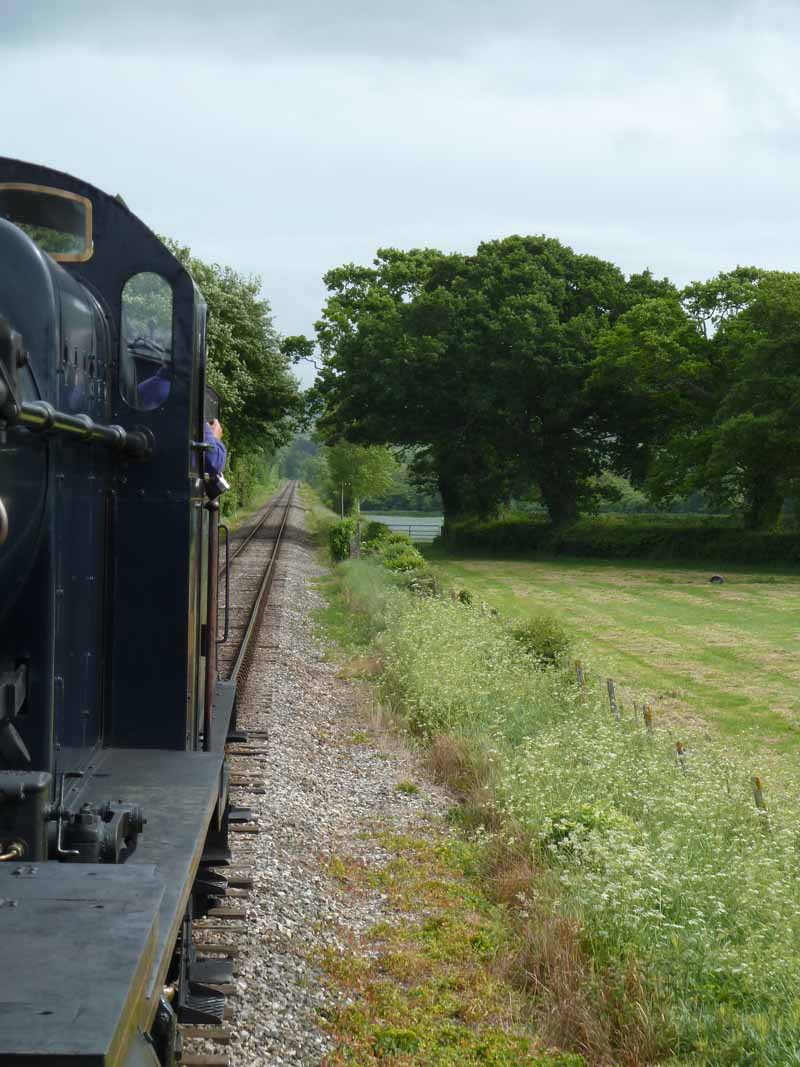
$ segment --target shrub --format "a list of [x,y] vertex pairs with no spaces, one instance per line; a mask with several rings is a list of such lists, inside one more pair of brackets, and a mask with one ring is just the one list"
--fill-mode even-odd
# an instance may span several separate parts
[[378,554],[384,564],[388,569],[396,571],[409,571],[425,568],[425,560],[419,552],[405,535],[400,535],[400,539],[396,539],[394,534],[383,542],[379,542],[377,549]]
[[391,532],[388,526],[376,520],[370,520],[362,527],[362,541],[366,543],[377,544],[384,542]]
[[513,627],[511,633],[527,653],[535,657],[543,664],[558,666],[566,662],[572,651],[572,639],[558,620],[549,615],[540,615],[531,618]]
[[347,559],[349,555],[351,541],[355,534],[356,527],[355,520],[351,518],[346,518],[335,523],[328,529],[328,540],[330,553],[333,560],[338,562]]
[[423,567],[425,563],[424,559],[418,551],[411,545],[397,552],[387,553],[383,555],[382,559],[384,566],[393,571],[405,572],[414,571]]

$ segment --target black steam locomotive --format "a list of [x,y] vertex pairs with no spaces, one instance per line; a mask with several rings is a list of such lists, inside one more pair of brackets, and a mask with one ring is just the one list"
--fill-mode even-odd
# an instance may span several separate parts
[[222,999],[212,986],[225,980],[226,963],[198,959],[191,941],[191,918],[203,914],[226,886],[217,869],[229,862],[227,780],[224,748],[236,693],[216,673],[218,485],[206,469],[204,430],[213,398],[205,384],[205,303],[183,265],[120,201],[73,177],[29,163],[0,158],[0,939],[4,960],[0,981],[0,1067],[24,1064],[162,1067],[175,1060],[176,1021],[221,1022]]

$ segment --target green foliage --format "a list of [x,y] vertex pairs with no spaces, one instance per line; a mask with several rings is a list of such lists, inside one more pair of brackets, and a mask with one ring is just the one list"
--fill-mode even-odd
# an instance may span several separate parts
[[800,544],[794,532],[764,532],[743,530],[733,524],[723,525],[719,519],[700,520],[681,516],[652,518],[635,516],[616,517],[608,516],[582,520],[559,532],[542,519],[520,515],[508,515],[491,521],[467,520],[449,525],[443,532],[442,541],[451,550],[461,552],[483,552],[493,555],[558,555],[590,558],[677,561],[706,561],[715,565],[726,563],[764,564],[800,564]]
[[442,505],[441,496],[435,488],[417,485],[412,478],[413,464],[413,456],[410,461],[398,455],[396,468],[391,484],[380,493],[371,494],[362,501],[362,509],[369,511],[441,512]]
[[226,517],[250,505],[260,487],[273,485],[275,481],[275,465],[273,457],[259,450],[255,450],[232,456],[228,461],[225,474],[231,488],[221,499],[222,515]]
[[332,524],[328,530],[328,544],[331,557],[336,562],[349,558],[351,543],[356,534],[356,520],[349,517]]
[[[800,386],[796,372],[796,338],[800,332],[800,274],[741,267],[680,291],[646,273],[625,279],[614,265],[576,252],[546,237],[513,237],[481,244],[473,256],[445,255],[434,250],[380,250],[371,268],[346,265],[325,275],[330,294],[316,333],[324,361],[316,392],[324,435],[367,443],[390,443],[410,453],[409,478],[419,487],[438,485],[447,521],[470,514],[488,519],[513,496],[542,501],[554,526],[565,527],[609,498],[627,493],[626,510],[644,510],[630,494],[639,489],[659,508],[699,494],[716,509],[735,510],[749,530],[774,530],[786,499],[800,494]],[[631,480],[627,490],[609,479],[608,471]]]
[[375,925],[362,943],[325,953],[322,971],[335,990],[328,1019],[335,1045],[325,1060],[329,1067],[377,1067],[381,1064],[409,1067],[584,1067],[584,1058],[573,1053],[546,1052],[520,991],[501,971],[496,958],[515,934],[506,909],[495,903],[478,876],[478,848],[450,834],[447,840],[382,833],[374,839],[388,862],[377,871],[358,860],[340,860],[332,865],[335,878],[351,893],[373,892],[378,886],[391,907],[392,921]]
[[308,433],[302,433],[294,436],[289,444],[282,449],[279,455],[280,472],[282,477],[293,480],[305,481],[311,485],[315,480],[315,474],[311,471],[319,463],[320,446]]
[[424,566],[406,574],[407,580],[404,587],[418,595],[427,596],[440,596],[442,592],[441,584],[436,572],[428,567]]
[[385,678],[386,695],[395,706],[402,707],[412,729],[426,737],[448,732],[472,738],[489,729],[517,739],[527,735],[533,722],[560,713],[573,705],[575,694],[562,686],[554,672],[534,671],[504,624],[500,620],[446,599],[416,597],[405,599],[397,598],[391,616],[391,624],[381,638],[387,672]]
[[390,621],[399,590],[399,581],[397,576],[385,568],[379,561],[368,558],[343,561],[336,570],[337,589],[343,601],[361,622],[363,632],[368,632],[373,640],[383,631]]
[[389,570],[401,572],[408,572],[417,570],[423,567],[425,563],[424,559],[418,551],[414,548],[404,548],[400,547],[392,551],[387,551],[382,554],[382,559],[383,563]]
[[388,544],[395,545],[412,545],[413,543],[409,534],[402,531],[390,531],[385,539]]
[[389,1055],[417,1053],[420,1045],[420,1038],[412,1031],[395,1027],[382,1027],[377,1031],[374,1043],[374,1051],[379,1058]]
[[538,837],[539,846],[550,859],[565,852],[573,852],[588,835],[603,836],[620,829],[630,834],[635,834],[635,823],[612,808],[583,803],[572,809],[549,815],[544,819],[543,828]]
[[548,615],[539,615],[528,619],[512,628],[512,635],[527,652],[545,665],[559,666],[567,662],[573,650],[572,638],[557,619]]
[[389,536],[391,532],[389,527],[383,523],[374,520],[370,520],[364,524],[362,535],[365,542],[381,542],[386,540]]
[[406,795],[417,795],[420,791],[419,786],[411,780],[404,780],[397,783],[395,787],[396,791]]
[[589,387],[606,397],[621,414],[614,449],[617,468],[631,475],[659,504],[700,489],[721,505],[738,509],[749,529],[774,529],[786,497],[795,495],[800,475],[800,391],[796,371],[796,339],[800,326],[800,275],[741,267],[703,283],[692,283],[681,294],[641,303],[621,317],[614,327],[598,338],[598,356]]
[[628,308],[648,296],[673,290],[668,282],[657,282],[645,273],[628,282],[613,264],[580,254],[546,237],[514,237],[482,243],[473,256],[445,255],[433,250],[380,250],[371,269],[348,264],[324,276],[330,295],[316,333],[324,361],[316,392],[326,408],[320,424],[324,433],[365,442],[385,442],[415,450],[411,470],[417,484],[438,483],[446,515],[490,514],[507,495],[536,483],[554,521],[563,522],[574,516],[580,503],[594,499],[596,476],[605,468],[612,435],[600,404],[585,391],[598,337]]
[[380,523],[371,523],[367,526],[381,527],[383,532],[379,532],[379,536],[369,538],[364,546],[368,552],[378,558],[386,568],[392,571],[401,572],[419,571],[425,568],[425,559],[413,545],[409,537],[402,533],[392,533]]
[[322,451],[322,460],[324,465],[322,477],[324,494],[332,507],[338,507],[343,496],[346,511],[360,510],[360,500],[371,494],[380,492],[390,484],[397,469],[397,462],[393,454],[388,448],[376,446],[363,446],[344,441],[340,441]]
[[84,237],[50,227],[19,221],[15,223],[44,251],[51,254],[70,254],[82,253],[86,251],[86,243]]
[[275,448],[288,442],[304,407],[297,381],[291,373],[289,358],[281,352],[277,334],[272,323],[269,303],[260,293],[261,279],[241,275],[230,267],[207,263],[193,256],[189,248],[168,240],[166,244],[189,271],[207,303],[208,311],[207,335],[209,384],[221,395],[225,441],[233,455]]

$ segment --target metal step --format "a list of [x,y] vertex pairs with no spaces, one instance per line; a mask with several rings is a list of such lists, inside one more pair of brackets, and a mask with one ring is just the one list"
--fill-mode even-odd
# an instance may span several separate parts
[[190,982],[189,992],[179,998],[176,1007],[176,1012],[180,1023],[205,1024],[221,1025],[224,1018],[225,996],[217,990],[199,983]]

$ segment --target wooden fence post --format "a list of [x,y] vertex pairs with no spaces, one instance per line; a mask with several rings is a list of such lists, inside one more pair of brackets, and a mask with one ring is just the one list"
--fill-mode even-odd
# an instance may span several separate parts
[[607,682],[607,687],[610,707],[618,723],[619,723],[621,719],[620,712],[617,701],[615,685],[614,680],[608,677]]
[[585,690],[586,684],[585,675],[581,660],[576,660],[575,663],[576,679],[581,690]]
[[758,813],[762,820],[762,828],[768,833],[771,829],[768,810],[763,791],[763,782],[759,775],[755,775],[752,780],[754,800]]
[[677,762],[684,774],[687,773],[687,763],[686,765],[687,754],[685,744],[677,740],[676,745],[676,750]]

